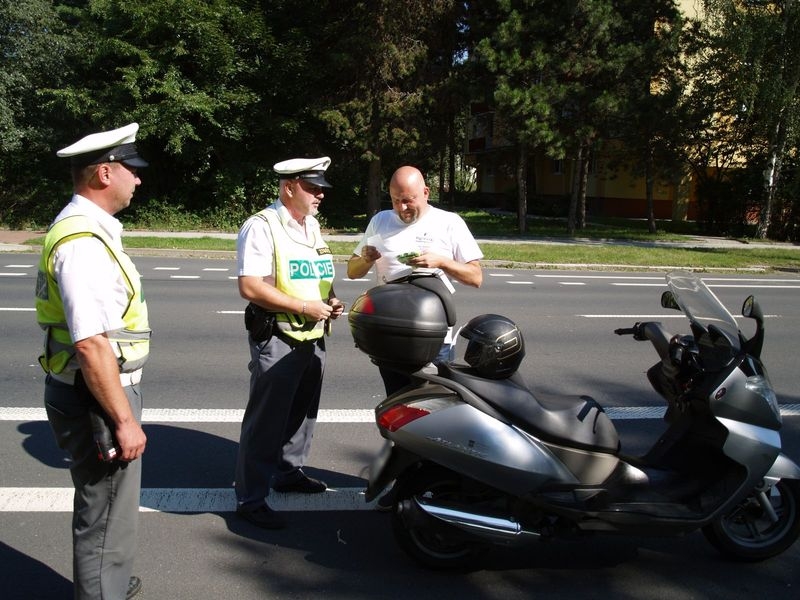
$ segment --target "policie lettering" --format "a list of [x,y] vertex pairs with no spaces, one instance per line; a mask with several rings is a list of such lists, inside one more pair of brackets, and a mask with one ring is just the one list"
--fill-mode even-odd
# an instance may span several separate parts
[[291,280],[302,279],[326,279],[334,277],[334,267],[331,259],[314,261],[308,260],[293,260],[289,261],[289,276]]

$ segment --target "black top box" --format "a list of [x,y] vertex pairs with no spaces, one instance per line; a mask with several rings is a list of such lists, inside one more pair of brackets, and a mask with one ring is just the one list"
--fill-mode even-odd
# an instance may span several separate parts
[[406,371],[415,371],[435,359],[439,352],[448,330],[455,322],[455,312],[449,291],[438,277],[412,277],[372,288],[356,298],[347,317],[356,346],[370,357],[376,364]]

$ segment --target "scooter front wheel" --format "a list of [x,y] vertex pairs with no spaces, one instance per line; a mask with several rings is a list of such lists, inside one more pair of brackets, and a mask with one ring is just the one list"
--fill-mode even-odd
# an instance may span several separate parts
[[779,554],[789,548],[800,535],[800,481],[792,480],[782,480],[768,490],[761,492],[756,490],[726,515],[719,518],[704,528],[703,533],[712,545],[728,558],[743,562],[756,562]]
[[426,465],[398,479],[395,502],[392,512],[392,529],[398,545],[410,556],[425,567],[438,570],[455,569],[469,566],[486,548],[482,545],[465,539],[449,526],[435,522],[431,518],[408,513],[408,507],[413,506],[414,498],[418,498],[433,502],[458,503],[463,498],[462,485],[458,475],[448,470],[430,465]]

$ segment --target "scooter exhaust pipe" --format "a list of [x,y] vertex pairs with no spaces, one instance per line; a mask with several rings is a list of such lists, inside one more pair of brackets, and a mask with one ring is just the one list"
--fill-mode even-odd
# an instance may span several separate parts
[[479,538],[495,543],[501,543],[510,545],[527,543],[532,539],[541,539],[541,533],[524,529],[520,524],[509,519],[449,508],[419,501],[416,497],[402,503],[400,508],[401,516],[405,512],[411,513],[412,519],[423,514],[457,528]]

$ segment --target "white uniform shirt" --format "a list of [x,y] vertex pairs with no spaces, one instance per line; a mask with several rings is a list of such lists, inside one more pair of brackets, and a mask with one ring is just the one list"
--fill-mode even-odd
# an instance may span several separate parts
[[[92,236],[78,238],[61,244],[54,254],[54,271],[63,302],[67,324],[73,343],[92,336],[121,329],[125,326],[122,317],[128,304],[128,291],[122,271],[102,241]],[[97,222],[118,249],[122,248],[121,234],[123,227],[117,219],[89,200],[79,195],[74,195],[70,202],[59,214],[56,221],[72,215],[83,215]]]
[[[258,216],[253,215],[244,222],[238,234],[237,241],[237,264],[239,276],[255,276],[262,277],[271,285],[275,285],[275,269],[274,242],[269,226],[265,220]],[[268,209],[277,211],[282,222],[286,223],[289,236],[298,243],[307,244],[309,240],[321,235],[319,223],[312,215],[305,216],[304,227],[288,215],[288,211],[278,199]]]

